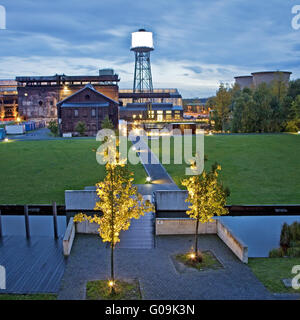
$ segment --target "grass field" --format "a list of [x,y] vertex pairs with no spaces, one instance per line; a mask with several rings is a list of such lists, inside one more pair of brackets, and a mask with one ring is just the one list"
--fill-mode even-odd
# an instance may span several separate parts
[[300,258],[250,258],[249,261],[249,266],[258,279],[259,279],[270,292],[277,293],[300,293],[300,290],[296,290],[292,288],[286,288],[282,282],[282,279],[291,279],[296,275],[291,273],[292,268],[296,265],[300,265]]
[[[105,177],[105,168],[97,163],[95,150],[99,147],[99,142],[92,140],[56,140],[52,141],[15,141],[7,143],[0,141],[0,204],[50,204],[53,200],[60,204],[64,204],[64,191],[68,189],[72,190],[81,189],[85,187],[94,185]],[[131,167],[135,174],[135,183],[145,183],[146,174],[142,165]]]
[[[264,134],[262,135],[223,135],[205,136],[205,154],[208,158],[205,164],[206,169],[210,168],[212,163],[216,161],[221,164],[222,170],[220,177],[224,184],[230,188],[231,195],[227,202],[230,204],[300,204],[300,136],[289,134]],[[172,137],[171,140],[171,164],[164,166],[177,184],[181,187],[181,181],[185,177],[185,169],[189,166],[186,164],[178,165],[174,165],[174,147]],[[151,148],[158,155],[158,148]],[[192,144],[195,145],[195,137]]]

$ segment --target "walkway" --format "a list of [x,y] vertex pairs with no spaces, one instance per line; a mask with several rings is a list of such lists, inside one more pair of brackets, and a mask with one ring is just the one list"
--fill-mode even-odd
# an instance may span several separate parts
[[173,190],[179,190],[178,186],[175,183],[164,167],[159,161],[157,157],[151,150],[148,146],[144,139],[140,136],[135,136],[137,137],[131,139],[133,144],[139,143],[139,155],[146,172],[150,176],[152,180],[152,184],[157,185],[157,184],[162,185],[168,185]]
[[[211,250],[218,258],[225,268],[201,272],[194,271],[185,273],[178,273],[174,266],[171,255],[189,250],[192,244],[193,236],[172,236],[156,237],[156,248],[139,250],[125,249],[116,249],[115,257],[116,261],[116,275],[118,279],[132,279],[136,278],[139,280],[143,299],[197,300],[204,299],[275,299],[258,280],[248,266],[240,262],[230,250],[216,235],[206,235],[199,238],[200,250]],[[108,279],[110,274],[109,263],[110,251],[97,235],[77,235],[73,247],[63,279],[58,299],[84,299],[86,282],[91,280],[102,279]]]
[[6,270],[6,290],[0,290],[0,294],[7,293],[21,294],[46,293],[57,293],[60,287],[60,283],[64,273],[65,267],[65,259],[62,253],[62,239],[55,241],[52,237],[32,236],[28,242],[25,237],[19,236],[4,236],[0,241],[0,265],[4,266]]

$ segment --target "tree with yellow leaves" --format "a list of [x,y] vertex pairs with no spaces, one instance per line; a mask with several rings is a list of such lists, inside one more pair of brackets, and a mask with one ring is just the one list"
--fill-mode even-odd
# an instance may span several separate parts
[[111,150],[105,152],[105,155],[110,157],[107,162],[106,167],[106,176],[104,180],[96,185],[96,191],[100,200],[96,203],[95,210],[100,210],[102,213],[101,217],[96,215],[92,218],[82,214],[75,216],[74,221],[77,222],[81,222],[87,220],[92,223],[95,222],[100,226],[98,230],[103,242],[109,242],[111,247],[111,278],[109,283],[112,289],[112,294],[114,290],[115,277],[114,272],[114,252],[115,246],[120,240],[119,235],[122,230],[128,230],[132,218],[138,219],[146,213],[154,211],[153,205],[148,201],[144,201],[142,195],[138,193],[137,188],[133,186],[133,173],[130,173],[127,166],[121,159],[117,150]]
[[195,175],[183,180],[182,185],[186,187],[188,192],[188,196],[186,200],[189,204],[189,209],[186,213],[192,218],[196,220],[194,253],[194,258],[197,260],[201,260],[201,255],[198,251],[198,237],[199,223],[203,223],[212,222],[214,216],[219,216],[228,214],[228,210],[224,207],[226,203],[226,199],[229,194],[229,190],[224,188],[222,184],[218,180],[218,176],[221,169],[221,165],[214,164],[210,172],[203,171],[200,175]]

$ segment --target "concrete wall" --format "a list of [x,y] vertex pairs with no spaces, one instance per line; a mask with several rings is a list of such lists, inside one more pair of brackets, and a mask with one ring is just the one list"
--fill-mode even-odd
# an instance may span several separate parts
[[223,241],[233,252],[242,262],[247,263],[248,263],[248,248],[239,238],[235,236],[231,230],[227,227],[219,220],[218,219],[217,226],[217,234]]
[[63,240],[63,252],[65,256],[69,256],[72,248],[73,243],[75,236],[75,225],[73,221],[73,218],[71,218],[68,224]]
[[251,88],[253,85],[253,77],[251,76],[238,76],[240,77],[235,77],[236,85],[237,83],[242,91],[245,87],[247,88]]
[[[187,218],[156,218],[156,235],[188,235],[195,234],[196,223],[195,220]],[[217,234],[217,223],[215,220],[214,222],[203,224],[199,224],[198,234]]]
[[85,222],[77,223],[76,224],[76,233],[89,234],[99,234],[98,229],[99,229],[99,225],[95,223],[91,223],[87,221],[83,221]]
[[[232,231],[223,224],[220,220],[217,219],[212,222],[204,224],[199,224],[199,229],[198,234],[217,234],[221,240],[225,243],[240,260],[245,263],[248,263],[248,248],[239,238],[234,235]],[[187,218],[156,218],[156,236],[167,235],[191,235],[195,234],[195,220]]]
[[94,210],[96,202],[100,200],[99,199],[96,193],[96,191],[92,190],[66,190],[65,193],[65,202],[66,210],[79,210],[77,211],[84,210]]
[[161,211],[184,211],[188,210],[188,203],[184,201],[186,200],[188,194],[187,191],[177,190],[179,191],[167,191],[163,190],[165,191],[156,191],[155,194],[156,206],[156,210]]

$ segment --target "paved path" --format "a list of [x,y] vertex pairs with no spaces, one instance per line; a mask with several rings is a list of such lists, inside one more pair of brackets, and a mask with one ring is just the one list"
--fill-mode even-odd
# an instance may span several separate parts
[[[226,299],[275,299],[258,280],[247,265],[241,263],[220,239],[214,235],[206,235],[199,238],[200,250],[211,250],[218,258],[225,268],[201,272],[194,271],[185,273],[178,273],[174,266],[171,256],[177,253],[186,252],[191,247],[193,236],[172,236],[156,237],[156,249],[133,250],[129,249],[116,249],[116,275],[118,279],[130,279],[137,278],[140,283],[143,299],[155,299],[162,300],[166,299],[177,300]],[[74,244],[62,282],[59,299],[84,299],[86,282],[90,280],[103,279],[108,279],[110,274],[109,263],[110,251],[97,235],[77,235]]]
[[139,143],[139,155],[142,163],[147,173],[151,177],[153,185],[162,184],[170,185],[172,190],[179,190],[178,186],[175,183],[164,167],[159,161],[157,157],[151,150],[148,146],[144,139],[148,137],[135,136],[137,137],[131,137],[132,144]]

